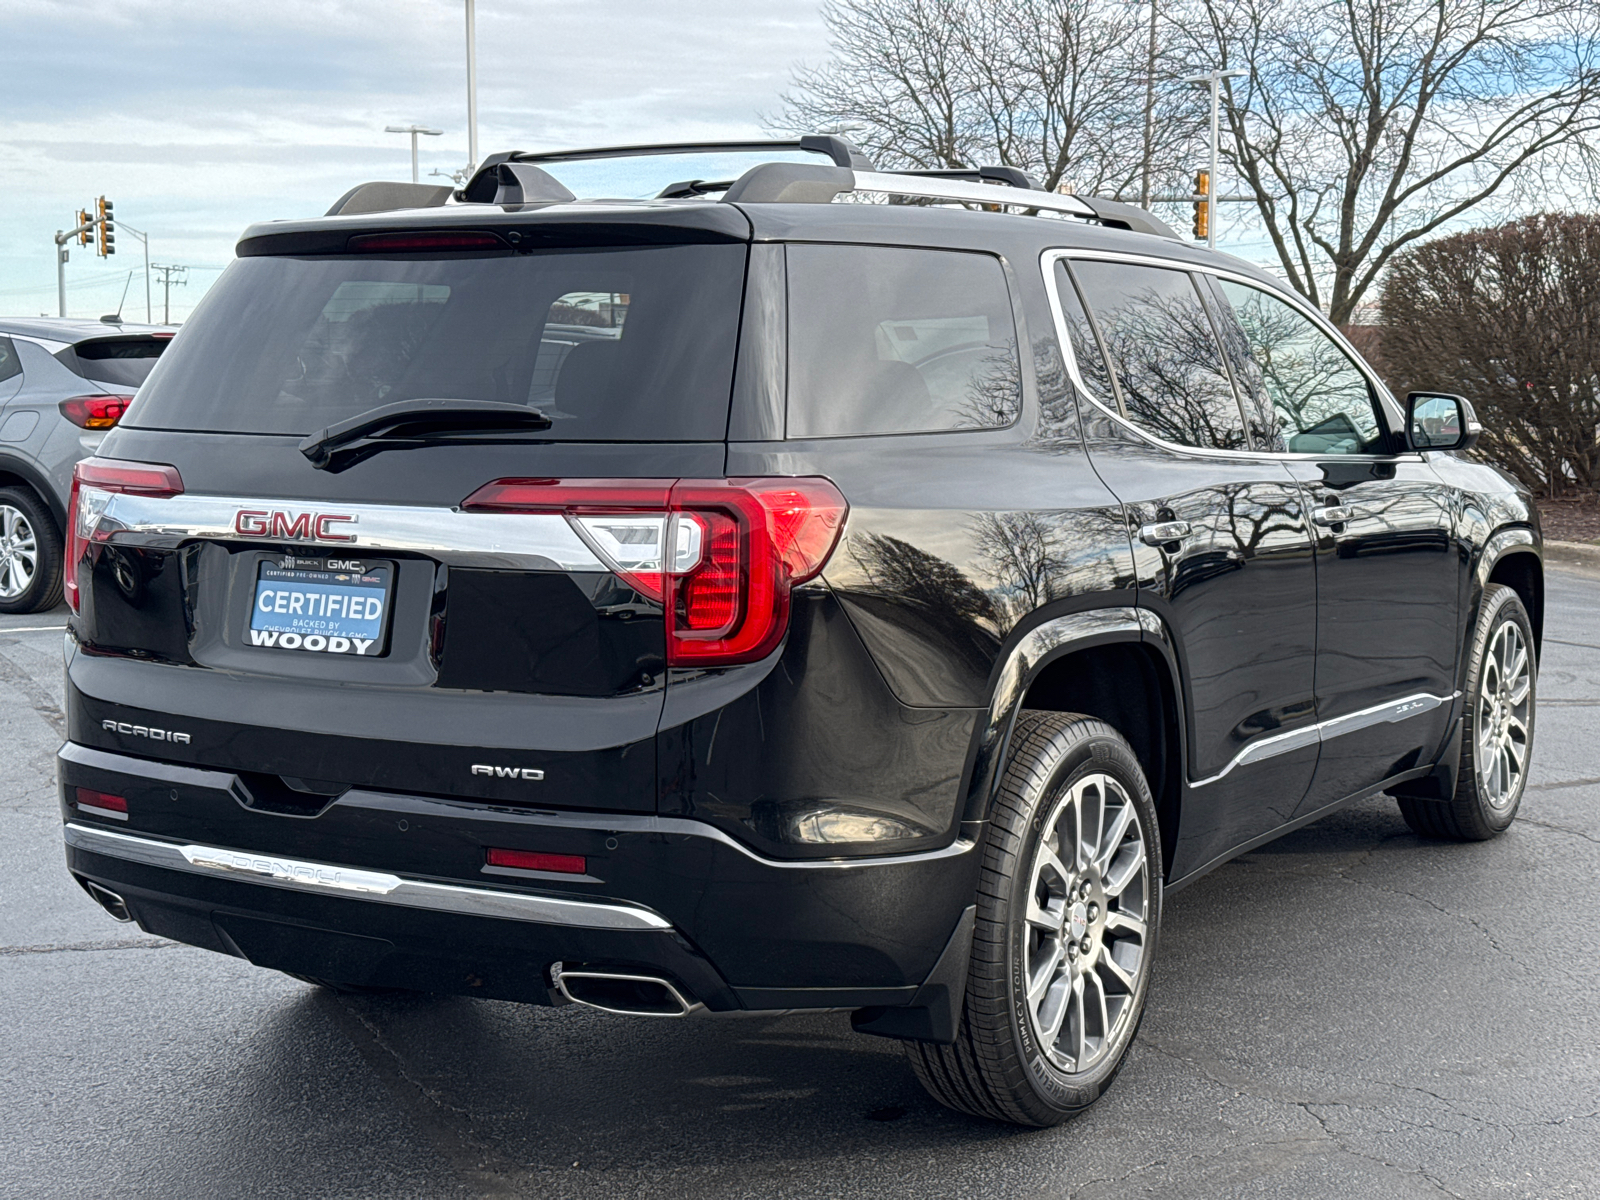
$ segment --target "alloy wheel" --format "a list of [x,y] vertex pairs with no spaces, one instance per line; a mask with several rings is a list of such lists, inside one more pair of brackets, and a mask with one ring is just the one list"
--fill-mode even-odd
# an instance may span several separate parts
[[32,585],[38,565],[38,551],[35,531],[27,516],[18,509],[9,505],[0,505],[0,599],[13,599],[23,594]]
[[1475,760],[1479,786],[1490,806],[1502,811],[1519,796],[1527,765],[1530,741],[1529,720],[1532,697],[1532,660],[1522,633],[1516,622],[1506,620],[1491,635],[1482,663],[1478,703]]
[[1058,800],[1040,838],[1031,874],[1021,948],[1025,972],[1026,1008],[1035,1034],[1050,1061],[1063,1071],[1077,1075],[1094,1067],[1109,1053],[1136,1014],[1135,1000],[1144,966],[1151,891],[1143,826],[1123,786],[1106,774],[1093,774],[1076,781]]

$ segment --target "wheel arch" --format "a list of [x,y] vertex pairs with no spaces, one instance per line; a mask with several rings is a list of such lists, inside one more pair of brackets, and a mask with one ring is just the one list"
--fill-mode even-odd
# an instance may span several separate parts
[[59,532],[64,536],[66,528],[66,511],[62,503],[43,475],[29,463],[12,455],[0,453],[0,487],[15,486],[24,486],[36,495],[55,521]]
[[1484,589],[1491,583],[1511,587],[1518,595],[1526,609],[1533,632],[1536,654],[1542,652],[1542,640],[1544,609],[1544,585],[1542,559],[1537,542],[1531,530],[1523,528],[1502,529],[1489,539],[1479,563],[1477,596],[1468,628],[1475,629]]
[[1024,709],[1081,713],[1104,720],[1127,738],[1148,779],[1160,822],[1164,870],[1170,864],[1177,837],[1186,757],[1177,659],[1160,619],[1147,610],[1118,606],[1080,612],[1042,622],[1017,639],[1002,662],[983,730],[964,817],[980,821],[988,816],[1017,716]]

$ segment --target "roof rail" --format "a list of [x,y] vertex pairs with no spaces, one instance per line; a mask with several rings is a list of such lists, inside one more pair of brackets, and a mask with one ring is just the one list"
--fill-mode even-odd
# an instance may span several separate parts
[[994,165],[971,168],[931,168],[901,169],[895,173],[900,174],[925,177],[970,180],[980,182],[1000,183],[1015,187],[1038,191],[1045,191],[1044,185],[1027,173],[1015,167]]
[[728,203],[828,203],[843,193],[880,192],[894,197],[957,201],[997,209],[1005,208],[1062,213],[1105,226],[1178,239],[1176,232],[1146,211],[1121,202],[1021,188],[1004,178],[1006,186],[968,181],[974,172],[938,173],[890,173],[773,162],[752,168],[728,187],[721,200]]

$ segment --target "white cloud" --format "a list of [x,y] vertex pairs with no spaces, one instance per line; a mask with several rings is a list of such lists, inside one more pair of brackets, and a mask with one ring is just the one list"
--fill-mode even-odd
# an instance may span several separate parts
[[[282,0],[269,4],[191,0],[4,0],[0,16],[0,313],[31,314],[56,311],[51,235],[98,194],[113,198],[119,218],[151,233],[151,259],[191,265],[190,284],[173,292],[175,320],[187,311],[231,255],[237,234],[252,221],[318,213],[355,182],[409,175],[409,138],[383,132],[385,124],[425,123],[447,132],[421,141],[422,172],[457,169],[466,159],[463,7],[461,0]],[[477,0],[480,153],[600,143],[760,136],[759,113],[774,108],[794,62],[826,53],[825,33],[814,0],[698,0],[691,4],[641,0]],[[110,261],[75,247],[68,267],[69,313],[93,316],[114,308],[129,270],[142,266],[138,240],[122,235]],[[136,278],[125,312],[143,316],[142,286]]]

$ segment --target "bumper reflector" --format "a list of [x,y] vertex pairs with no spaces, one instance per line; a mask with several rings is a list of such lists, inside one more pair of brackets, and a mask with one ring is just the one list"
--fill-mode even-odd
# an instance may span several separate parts
[[78,786],[75,790],[75,805],[79,810],[95,815],[121,820],[128,820],[128,806],[126,798],[118,795],[106,793]]
[[582,856],[493,848],[488,848],[487,853],[487,865],[515,869],[572,874],[586,874],[586,858]]

